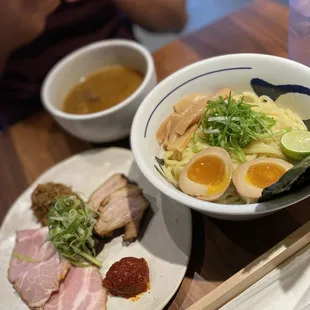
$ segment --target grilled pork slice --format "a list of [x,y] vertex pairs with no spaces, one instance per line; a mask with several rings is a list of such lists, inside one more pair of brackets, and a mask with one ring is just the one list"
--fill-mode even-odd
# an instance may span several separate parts
[[114,174],[105,182],[93,193],[89,199],[89,202],[95,210],[98,210],[100,203],[107,197],[116,190],[127,185],[128,184],[128,180],[124,175],[120,174]]
[[67,260],[61,259],[56,249],[51,242],[46,241],[48,227],[38,229],[17,231],[16,242],[13,252],[8,273],[8,278],[22,299],[26,302],[30,309],[43,309],[44,305],[49,299],[53,292],[57,291],[61,280],[64,279],[70,267],[70,264]]
[[124,241],[132,240],[138,236],[140,222],[144,213],[149,206],[149,202],[144,197],[141,190],[134,184],[130,184],[119,189],[106,198],[100,205],[99,210],[99,217],[95,226],[95,232],[101,236],[106,236],[111,234],[114,230],[125,227]]
[[46,304],[43,310],[105,310],[107,301],[107,293],[102,284],[102,277],[97,267],[90,266],[92,267],[71,267],[65,279],[62,283],[58,292],[54,294]]

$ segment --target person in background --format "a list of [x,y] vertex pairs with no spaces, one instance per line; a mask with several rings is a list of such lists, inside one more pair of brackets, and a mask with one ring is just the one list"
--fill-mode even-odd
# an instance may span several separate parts
[[40,90],[42,81],[47,73],[57,61],[67,54],[80,47],[95,41],[113,38],[119,38],[134,39],[132,27],[133,22],[148,30],[156,32],[178,32],[184,27],[186,20],[185,0],[66,0],[9,0],[0,2],[0,94],[1,98],[0,107],[0,130],[36,111],[40,106]]

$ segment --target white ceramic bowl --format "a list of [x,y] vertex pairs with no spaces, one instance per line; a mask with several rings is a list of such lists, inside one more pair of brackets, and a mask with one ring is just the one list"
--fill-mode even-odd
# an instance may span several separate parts
[[233,54],[207,59],[184,68],[170,76],[154,88],[152,92],[147,96],[141,105],[134,119],[131,135],[132,149],[137,163],[143,173],[153,185],[166,195],[187,206],[208,215],[219,218],[235,220],[255,218],[266,215],[304,199],[310,195],[310,186],[294,193],[266,203],[256,203],[248,205],[226,205],[203,201],[192,197],[178,190],[164,179],[157,170],[161,168],[155,157],[161,158],[163,151],[156,141],[155,134],[162,121],[173,111],[173,104],[185,95],[196,92],[203,92],[212,93],[221,88],[227,87],[239,91],[253,91],[253,86],[257,92],[275,97],[278,106],[287,106],[297,113],[305,120],[310,119],[310,88],[310,68],[286,59],[272,56],[257,54]]
[[[148,93],[156,86],[156,74],[152,57],[148,50],[139,44],[128,40],[106,40],[88,45],[73,52],[57,63],[51,70],[44,81],[41,93],[42,101],[45,108],[59,124],[62,127],[70,133],[78,138],[92,142],[107,142],[123,138],[129,134],[133,118],[139,106]],[[81,115],[75,115],[63,112],[61,108],[64,102],[66,96],[73,86],[79,82],[81,78],[102,68],[114,64],[118,64],[130,67],[143,73],[145,78],[139,88],[128,98],[113,107],[103,111],[91,114]]]

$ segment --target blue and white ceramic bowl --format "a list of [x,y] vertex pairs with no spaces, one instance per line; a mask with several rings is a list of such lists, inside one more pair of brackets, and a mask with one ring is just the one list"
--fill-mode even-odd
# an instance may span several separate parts
[[169,183],[161,174],[161,157],[163,152],[155,138],[155,134],[160,125],[173,110],[173,105],[182,97],[188,94],[198,92],[212,93],[221,88],[227,87],[239,91],[253,91],[260,95],[267,95],[277,102],[278,107],[288,107],[302,117],[306,122],[310,117],[310,68],[300,64],[283,58],[258,54],[233,54],[207,59],[184,68],[171,75],[154,88],[144,100],[135,116],[131,133],[131,140],[132,148],[137,164],[150,182],[164,194],[181,203],[191,208],[208,215],[219,218],[235,220],[257,218],[274,212],[304,199],[310,195],[310,185],[296,192],[269,202],[244,205],[231,205],[219,204],[200,200],[192,197],[182,192]]

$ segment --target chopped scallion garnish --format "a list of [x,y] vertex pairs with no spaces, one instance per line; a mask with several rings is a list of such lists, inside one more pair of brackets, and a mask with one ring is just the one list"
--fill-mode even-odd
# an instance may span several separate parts
[[56,201],[55,205],[51,208],[48,214],[49,239],[60,253],[74,265],[81,266],[85,266],[93,264],[101,268],[101,262],[95,258],[96,255],[94,247],[94,241],[92,235],[93,229],[96,222],[95,214],[82,200],[72,196],[68,197],[59,197]]
[[233,99],[230,93],[227,98],[219,97],[219,99],[214,101],[208,101],[205,112],[199,123],[198,128],[200,130],[199,135],[197,129],[193,137],[194,151],[197,152],[196,142],[199,140],[206,140],[210,146],[218,146],[223,148],[232,153],[237,160],[244,163],[246,160],[243,148],[245,147],[254,140],[269,138],[275,138],[279,133],[273,134],[271,127],[275,125],[276,121],[272,118],[267,116],[261,112],[257,112],[253,110],[254,105],[248,104],[245,102],[243,97],[237,100]]

